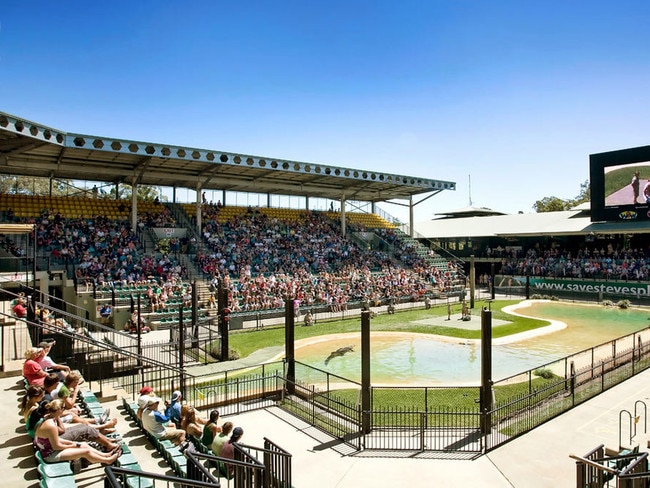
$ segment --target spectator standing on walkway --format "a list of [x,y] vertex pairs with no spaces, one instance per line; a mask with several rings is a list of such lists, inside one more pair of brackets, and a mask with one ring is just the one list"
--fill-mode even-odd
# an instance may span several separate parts
[[633,204],[635,205],[638,203],[639,191],[640,190],[639,171],[635,171],[632,178],[631,185],[633,192]]

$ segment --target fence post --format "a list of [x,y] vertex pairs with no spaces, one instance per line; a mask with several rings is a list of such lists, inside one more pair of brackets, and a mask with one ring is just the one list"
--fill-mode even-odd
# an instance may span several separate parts
[[370,310],[365,310],[361,312],[361,365],[362,395],[361,402],[363,414],[362,415],[362,429],[365,434],[370,432],[371,428],[371,404],[370,400],[371,378],[370,347]]
[[572,405],[575,406],[575,366],[574,361],[571,361],[570,366],[570,392],[572,400]]
[[480,406],[483,413],[481,432],[488,435],[491,431],[491,419],[489,413],[492,407],[492,334],[492,315],[491,311],[484,307],[481,314],[481,385]]
[[285,359],[285,363],[287,368],[286,375],[287,382],[285,387],[289,395],[295,394],[295,382],[296,380],[295,371],[295,303],[293,297],[289,297],[285,302]]
[[425,437],[426,425],[427,419],[426,412],[421,412],[420,415],[420,451],[424,452],[426,447],[425,444]]

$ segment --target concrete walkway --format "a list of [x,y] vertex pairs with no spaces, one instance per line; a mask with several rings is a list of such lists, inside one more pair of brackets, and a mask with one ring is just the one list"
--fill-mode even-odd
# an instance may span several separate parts
[[[601,443],[615,449],[618,444],[620,411],[625,410],[633,413],[636,400],[650,406],[650,371],[646,371],[486,455],[473,460],[454,460],[434,459],[426,455],[402,458],[398,452],[392,457],[380,457],[371,452],[355,453],[352,449],[276,408],[225,417],[244,429],[243,443],[260,446],[266,436],[293,455],[293,485],[298,488],[373,488],[386,486],[419,488],[435,486],[454,487],[480,486],[488,488],[513,487],[558,488],[575,486],[575,461],[569,458],[570,453],[582,455]],[[18,377],[0,377],[0,385],[7,401],[0,404],[0,455],[4,460],[6,486],[37,487],[37,477],[31,444],[17,413],[17,400],[22,393],[22,386]],[[119,429],[145,470],[164,473],[170,470],[125,416],[119,399],[106,403],[120,420]],[[96,467],[85,470],[78,476],[79,486],[88,487],[102,486],[102,468]],[[643,451],[647,443],[647,435],[643,432],[644,424],[642,419],[637,426],[639,433],[633,441],[640,444]],[[630,425],[623,424],[624,442]]]

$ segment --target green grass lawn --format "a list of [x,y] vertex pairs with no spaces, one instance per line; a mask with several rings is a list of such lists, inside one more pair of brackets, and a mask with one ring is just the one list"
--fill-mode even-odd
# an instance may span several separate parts
[[[470,330],[458,328],[418,324],[417,321],[435,316],[445,316],[447,312],[446,305],[441,305],[428,310],[422,309],[409,310],[390,315],[382,314],[371,319],[371,331],[393,331],[423,333],[470,339],[480,339],[480,330]],[[263,347],[280,346],[284,344],[285,333],[283,325],[277,327],[266,327],[260,330],[242,331],[231,333],[229,339],[229,346],[238,352],[242,358]],[[520,300],[499,300],[491,303],[492,318],[507,321],[511,323],[493,327],[493,338],[503,337],[549,325],[548,321],[515,316],[507,314],[501,310],[505,307],[518,303]],[[297,324],[295,330],[295,340],[332,334],[360,332],[360,317],[350,319],[335,321],[319,321],[313,326],[308,327]],[[460,304],[455,304],[452,314],[460,314]],[[474,315],[478,314],[483,303],[477,302]]]
[[648,167],[639,165],[640,166],[630,166],[608,172],[605,179],[605,197],[609,196],[624,187],[631,184],[631,182],[634,171],[639,171],[640,188],[641,194],[646,181],[650,178],[650,171]]

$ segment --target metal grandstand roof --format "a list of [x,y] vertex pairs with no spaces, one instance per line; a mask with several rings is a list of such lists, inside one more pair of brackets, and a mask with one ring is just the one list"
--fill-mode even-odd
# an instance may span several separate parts
[[88,180],[196,189],[264,193],[340,199],[375,202],[396,199],[408,199],[413,196],[428,193],[435,194],[445,190],[456,190],[455,182],[279,159],[219,151],[64,132],[8,114],[0,112],[0,174],[32,176],[44,176],[62,179]]
[[608,234],[625,233],[629,234],[646,233],[650,232],[650,221],[629,221],[598,223],[591,222],[589,211],[585,206],[580,206],[571,210],[551,212],[481,216],[475,216],[463,218],[436,219],[415,223],[415,232],[429,239],[443,239],[487,237],[513,237],[520,236],[565,235]]

